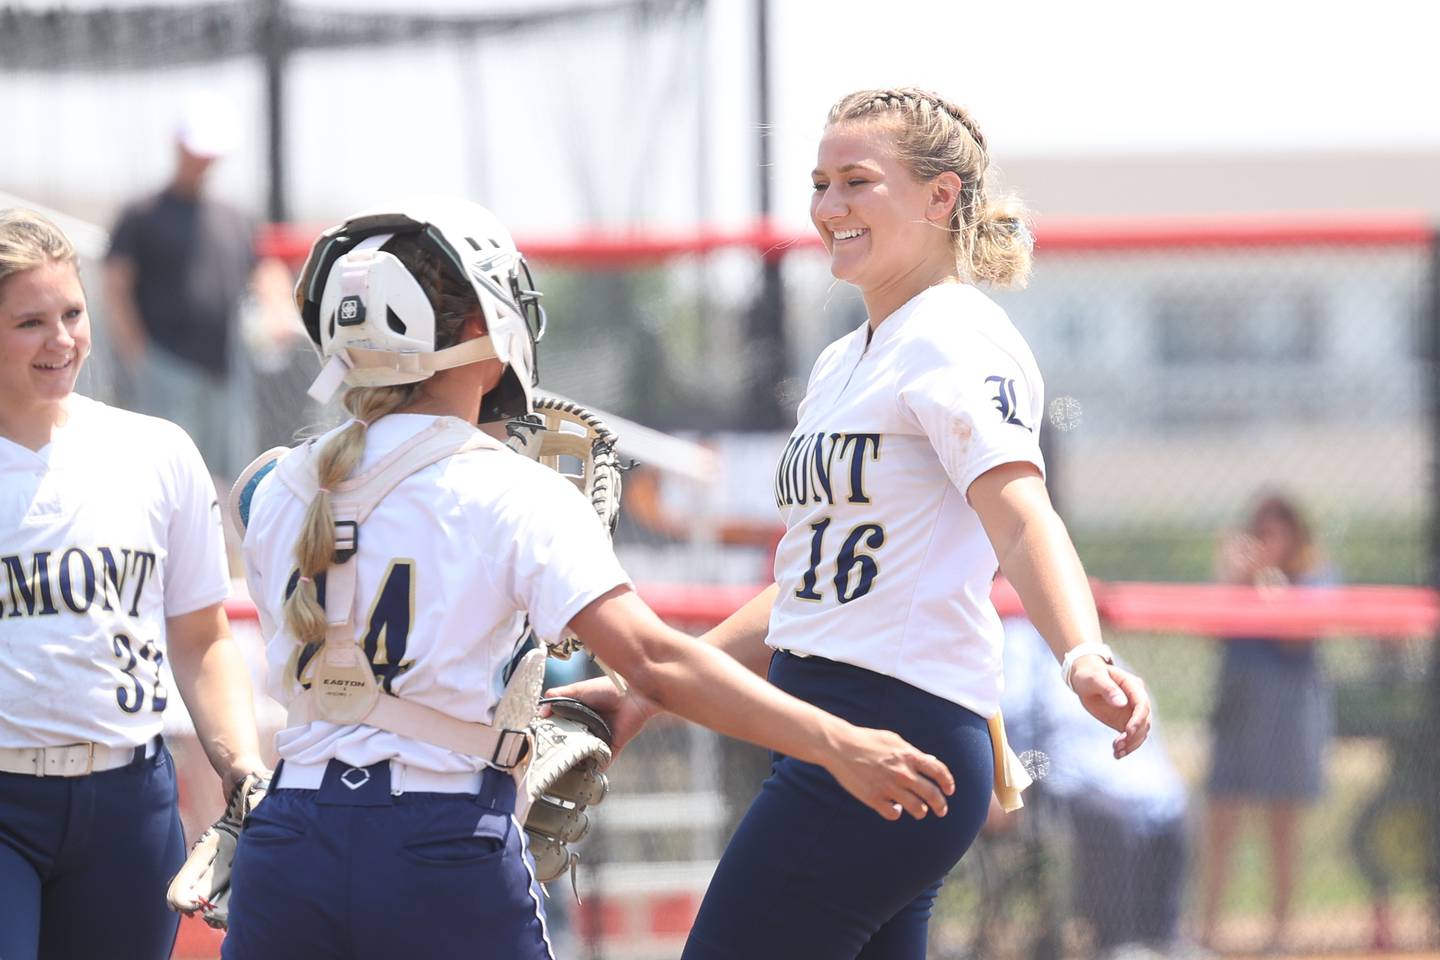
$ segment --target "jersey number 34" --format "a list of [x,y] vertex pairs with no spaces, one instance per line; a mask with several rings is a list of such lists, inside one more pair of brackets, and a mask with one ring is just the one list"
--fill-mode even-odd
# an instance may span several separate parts
[[[361,643],[377,680],[386,692],[393,692],[391,688],[394,679],[410,667],[414,660],[405,660],[409,634],[414,618],[415,597],[413,560],[392,560],[365,620],[365,630]],[[321,645],[313,642],[299,651],[295,661],[295,676],[305,688],[309,687],[308,666]],[[323,605],[325,601],[324,573],[315,577],[318,601]],[[291,578],[286,590],[287,597],[298,583],[298,571]]]

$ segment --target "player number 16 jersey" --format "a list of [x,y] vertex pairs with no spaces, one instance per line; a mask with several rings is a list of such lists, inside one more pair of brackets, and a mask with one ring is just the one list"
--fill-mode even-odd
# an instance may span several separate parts
[[1044,469],[1037,439],[1043,412],[1043,385],[1029,348],[1001,309],[971,285],[949,284],[929,288],[888,317],[870,337],[868,324],[830,345],[817,362],[774,478],[775,499],[787,529],[777,550],[775,572],[780,591],[772,615],[768,642],[776,648],[847,662],[903,680],[989,717],[998,707],[1002,629],[988,597],[998,562],[965,491],[978,476],[1001,464],[1023,460]]

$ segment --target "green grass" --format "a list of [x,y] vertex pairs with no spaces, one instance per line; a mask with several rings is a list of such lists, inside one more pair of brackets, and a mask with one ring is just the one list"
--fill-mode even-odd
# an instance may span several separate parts
[[[1105,580],[1204,581],[1213,578],[1215,546],[1224,530],[1160,524],[1147,521],[1131,527],[1090,527],[1072,524],[1071,533],[1089,575]],[[1350,518],[1341,535],[1320,541],[1323,552],[1345,583],[1423,584],[1427,575],[1429,540],[1424,517],[1387,517],[1383,518]],[[1328,526],[1322,519],[1318,527],[1323,531]]]

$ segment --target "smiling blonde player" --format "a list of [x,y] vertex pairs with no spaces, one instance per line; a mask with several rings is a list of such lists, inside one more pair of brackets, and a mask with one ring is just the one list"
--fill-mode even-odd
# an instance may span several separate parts
[[52,223],[26,210],[0,211],[0,956],[8,960],[158,960],[169,956],[179,918],[164,905],[165,886],[184,856],[173,763],[160,738],[163,711],[170,699],[161,667],[168,662],[208,754],[228,790],[244,776],[261,769],[245,663],[231,639],[221,603],[230,589],[214,488],[193,442],[173,423],[112,408],[72,392],[90,348],[90,324],[72,245]]
[[[974,285],[1022,283],[1030,267],[1030,244],[1017,207],[988,196],[988,148],[967,111],[927,91],[906,88],[855,92],[831,108],[813,176],[812,220],[832,258],[832,274],[860,288],[870,319],[819,357],[774,478],[775,500],[788,529],[775,555],[776,582],[707,637],[777,687],[856,723],[891,729],[945,761],[958,781],[947,817],[886,821],[846,799],[824,769],[782,755],[723,856],[687,944],[684,959],[919,960],[925,956],[929,911],[944,877],[971,844],[986,815],[996,753],[988,723],[999,707],[1001,624],[988,596],[997,565],[1013,583],[1088,712],[1120,732],[1113,745],[1117,758],[1139,747],[1148,729],[1149,703],[1140,680],[1112,666],[1083,569],[1046,492],[1037,438],[1043,406],[1041,378],[1027,345],[1001,309]],[[613,717],[619,744],[632,736],[651,711],[637,698],[619,704],[601,685],[589,684],[554,691],[580,697]]]

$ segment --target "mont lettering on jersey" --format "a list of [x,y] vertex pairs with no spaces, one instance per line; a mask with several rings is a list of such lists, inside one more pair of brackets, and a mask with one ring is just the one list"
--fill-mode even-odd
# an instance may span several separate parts
[[138,548],[86,547],[68,546],[55,555],[49,550],[23,555],[0,555],[0,618],[58,616],[63,610],[79,614],[87,613],[98,603],[105,612],[123,611],[130,617],[137,617],[147,582],[158,595],[158,580],[154,576],[157,560],[156,551]]
[[830,345],[816,363],[792,433],[776,466],[773,492],[787,531],[777,548],[775,571],[779,590],[767,642],[780,649],[838,660],[890,675],[988,716],[998,707],[1002,629],[987,598],[998,562],[965,492],[978,476],[999,465],[1020,460],[1044,468],[1037,441],[1043,403],[1043,383],[1027,345],[1000,308],[972,286],[952,284],[928,288],[869,333],[868,324]]
[[173,423],[118,410],[77,395],[67,398],[68,421],[39,452],[0,440],[0,747],[34,747],[90,741],[112,746],[137,746],[158,735],[171,697],[167,685],[167,621],[222,601],[230,589],[214,483],[191,439]]
[[775,487],[777,507],[782,509],[822,498],[833,506],[837,496],[851,503],[870,503],[865,490],[865,467],[867,460],[878,459],[881,435],[876,433],[821,432],[792,435],[776,470]]

